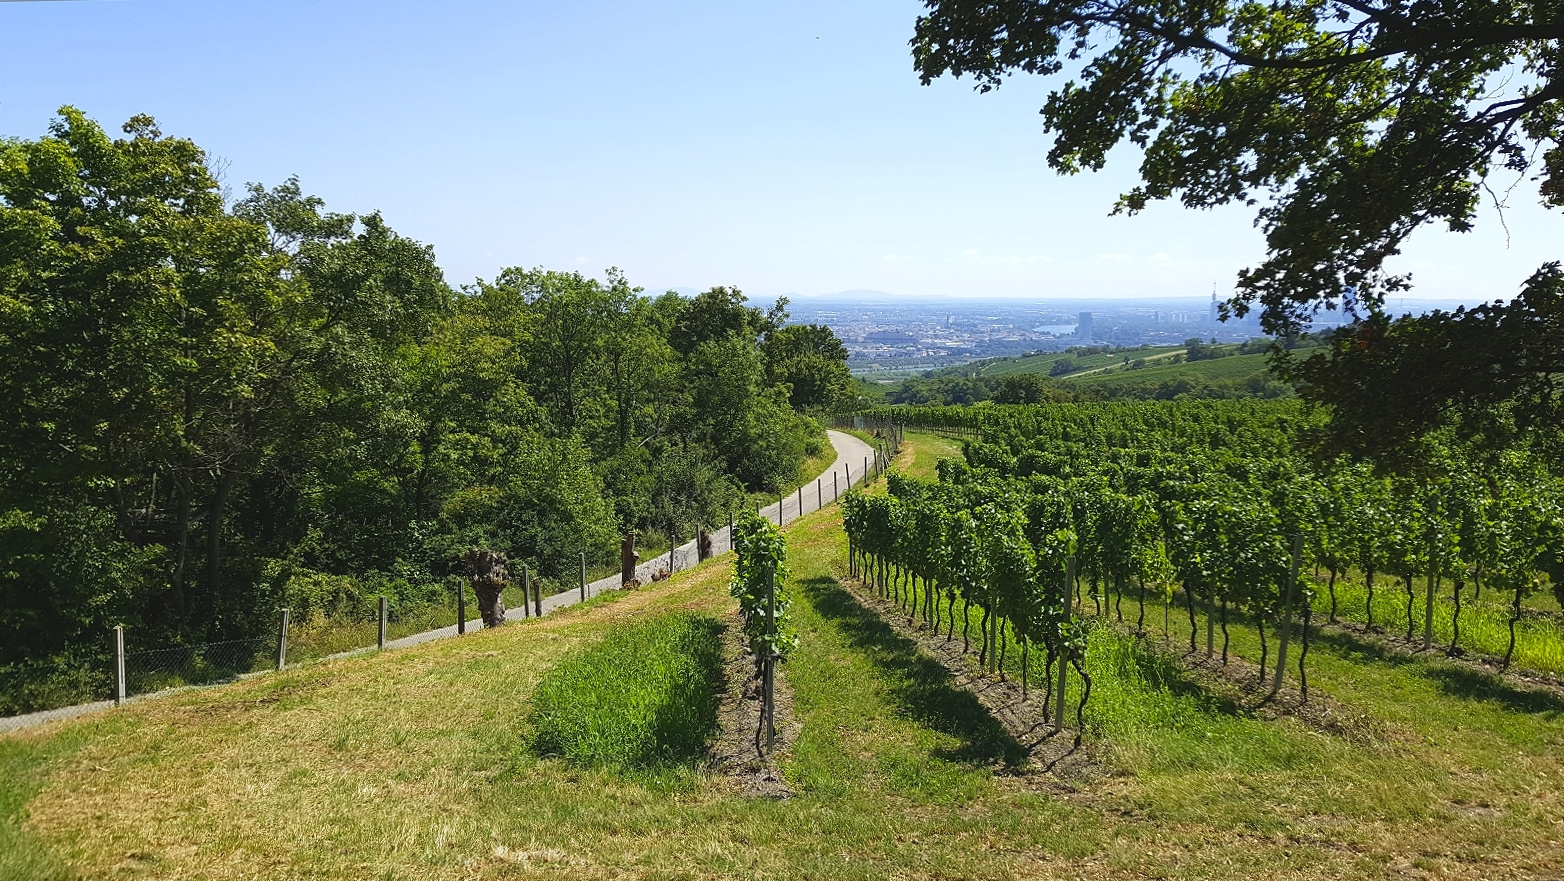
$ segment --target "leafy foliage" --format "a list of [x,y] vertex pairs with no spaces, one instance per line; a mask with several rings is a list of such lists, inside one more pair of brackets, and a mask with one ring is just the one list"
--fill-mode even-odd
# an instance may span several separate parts
[[[0,665],[28,658],[101,666],[111,625],[124,622],[133,644],[192,643],[243,637],[271,627],[277,606],[292,603],[304,614],[367,615],[377,591],[405,604],[436,601],[467,547],[485,545],[547,577],[573,573],[581,557],[610,562],[622,531],[637,529],[683,534],[725,519],[744,491],[775,490],[793,479],[824,433],[789,401],[808,375],[832,376],[830,338],[785,329],[785,302],[761,311],[730,287],[692,298],[646,296],[615,269],[601,280],[541,269],[511,269],[456,291],[445,282],[431,249],[396,233],[379,214],[335,214],[292,179],[272,188],[251,184],[229,205],[202,149],[137,116],[117,139],[70,107],[43,138],[0,143],[0,410]],[[802,335],[811,346],[808,358],[785,342]]]

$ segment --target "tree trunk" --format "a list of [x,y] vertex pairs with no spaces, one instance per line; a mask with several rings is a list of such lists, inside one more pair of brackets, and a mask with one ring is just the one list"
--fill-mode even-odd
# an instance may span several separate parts
[[215,615],[221,615],[224,610],[221,603],[222,593],[220,588],[222,547],[222,530],[228,498],[239,475],[235,470],[221,474],[214,490],[207,518],[207,532],[206,587]]

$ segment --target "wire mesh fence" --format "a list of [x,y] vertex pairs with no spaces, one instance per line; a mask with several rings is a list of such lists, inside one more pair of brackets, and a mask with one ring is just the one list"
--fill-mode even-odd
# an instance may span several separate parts
[[99,659],[59,658],[0,665],[0,717],[109,699],[113,692],[110,658]]
[[[147,694],[173,688],[226,682],[248,674],[406,640],[418,641],[461,629],[461,618],[476,619],[478,608],[463,579],[455,579],[420,602],[383,602],[380,596],[359,597],[325,615],[285,622],[281,615],[270,632],[244,638],[194,643],[165,642],[151,645],[132,630],[106,636],[101,652],[0,665],[0,718]],[[503,598],[508,618],[528,618],[621,586],[619,566],[587,565],[585,559],[581,570],[543,577],[534,571],[528,575],[533,591],[525,593],[520,578],[505,587]],[[860,463],[849,463],[761,508],[762,516],[788,522],[835,501],[849,488],[872,477],[884,466],[878,449]],[[634,575],[643,584],[698,565],[703,558],[731,551],[729,527],[716,525],[707,532],[704,550],[698,538],[642,559]]]

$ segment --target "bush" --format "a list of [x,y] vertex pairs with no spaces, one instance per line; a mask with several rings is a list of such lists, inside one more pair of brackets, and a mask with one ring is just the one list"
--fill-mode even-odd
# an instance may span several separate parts
[[0,666],[0,716],[16,715],[104,699],[112,695],[112,681],[108,670],[109,662],[103,659],[95,663],[76,658],[60,657],[41,661]]
[[561,758],[582,767],[622,770],[650,769],[691,762],[704,754],[707,739],[715,731],[721,663],[718,638],[722,625],[708,616],[682,613],[614,628],[596,644],[563,661],[544,677],[533,699],[529,717],[531,749],[540,756]]

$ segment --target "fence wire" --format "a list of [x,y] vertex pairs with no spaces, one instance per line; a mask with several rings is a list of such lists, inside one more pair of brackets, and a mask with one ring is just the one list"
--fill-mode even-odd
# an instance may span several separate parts
[[[220,683],[250,673],[274,669],[278,664],[279,639],[276,633],[250,638],[194,644],[169,644],[137,647],[132,634],[127,633],[124,658],[125,697],[131,697],[177,687]],[[99,656],[67,657],[0,665],[0,718],[113,699],[116,695],[115,661],[111,651]],[[837,500],[846,490],[872,476],[880,461],[878,452],[861,463],[850,462],[761,509],[762,516],[790,522]],[[378,617],[373,614],[333,633],[320,633],[306,622],[292,622],[284,662],[293,662],[374,645]],[[414,610],[406,616],[388,607],[388,641],[401,637],[434,636],[456,618],[454,600]],[[581,588],[578,579],[565,575],[537,579],[541,596],[534,600],[544,613],[574,601],[580,593],[588,597],[620,586],[620,574],[617,569]],[[693,541],[641,561],[635,576],[646,583],[698,565],[702,557]],[[710,530],[712,556],[731,551],[731,534],[727,527]],[[517,619],[530,616],[513,603],[521,599],[519,588],[510,587],[505,595],[510,616]],[[470,617],[477,617],[476,602],[466,608]]]
[[207,684],[230,680],[242,674],[275,668],[277,643],[274,636],[198,644],[167,646],[125,652],[127,697],[179,686]]

